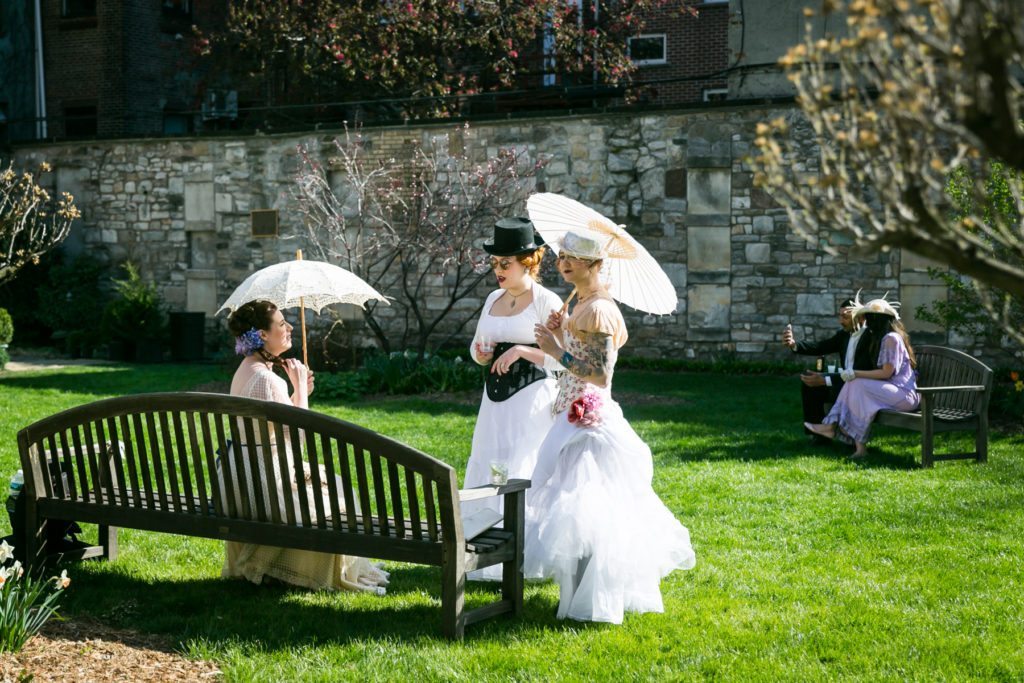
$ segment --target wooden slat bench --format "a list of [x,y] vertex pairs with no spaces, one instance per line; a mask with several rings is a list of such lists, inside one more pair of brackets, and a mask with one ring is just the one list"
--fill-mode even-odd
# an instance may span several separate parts
[[[20,530],[30,571],[55,559],[46,547],[46,519],[68,519],[100,525],[100,545],[79,553],[79,557],[101,556],[112,560],[117,554],[117,529],[121,527],[429,565],[441,566],[442,631],[447,637],[462,638],[466,624],[503,613],[521,614],[523,602],[523,534],[526,480],[511,480],[507,485],[458,491],[455,469],[431,456],[364,428],[322,414],[276,403],[203,393],[170,393],[117,397],[77,407],[39,421],[19,431],[18,442],[25,483],[24,528]],[[501,528],[492,528],[467,543],[463,535],[460,498],[477,498],[488,495],[504,495],[505,519]],[[470,611],[463,610],[466,572],[500,563],[503,567],[501,600]],[[264,448],[258,444],[288,444],[295,457],[290,467],[283,448]],[[307,476],[317,492],[325,482],[329,496],[307,495]],[[286,481],[298,493],[286,495],[283,488],[264,482]],[[246,476],[259,466],[272,477]],[[229,447],[229,443],[256,445],[251,448]]]
[[[982,362],[960,351],[938,346],[920,346],[915,349],[918,377],[918,391],[921,397],[919,409],[911,412],[884,410],[878,413],[874,422],[878,424],[916,431],[922,433],[922,467],[931,467],[936,460],[964,459],[972,458],[979,462],[987,461],[988,427],[988,408],[993,386],[993,371]],[[934,434],[953,431],[973,431],[975,435],[975,448],[974,452],[934,454]]]

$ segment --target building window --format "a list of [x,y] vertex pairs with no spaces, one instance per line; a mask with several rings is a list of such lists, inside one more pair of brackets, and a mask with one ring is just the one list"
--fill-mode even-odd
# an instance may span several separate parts
[[63,106],[64,118],[65,136],[69,138],[96,137],[98,131],[97,112],[97,105],[77,105],[75,106]]
[[188,114],[184,112],[165,110],[163,114],[163,133],[166,135],[185,135],[192,132],[192,117]]
[[704,102],[722,102],[728,99],[728,89],[724,88],[705,88],[702,92],[702,98]]
[[192,0],[162,0],[162,13],[164,17],[171,19],[191,19],[192,11]]
[[61,17],[66,18],[96,17],[97,0],[61,0]]
[[251,227],[252,237],[276,237],[278,233],[278,211],[275,209],[262,209],[250,211]]
[[667,42],[665,34],[646,34],[635,37],[628,38],[628,46],[629,56],[636,65],[659,65],[667,63]]

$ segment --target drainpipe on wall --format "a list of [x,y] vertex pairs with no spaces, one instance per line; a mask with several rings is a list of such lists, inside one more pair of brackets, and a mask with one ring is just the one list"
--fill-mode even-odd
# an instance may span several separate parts
[[45,82],[42,37],[41,4],[40,0],[34,0],[34,21],[36,52],[35,68],[36,76],[36,125],[37,139],[45,139],[47,134]]

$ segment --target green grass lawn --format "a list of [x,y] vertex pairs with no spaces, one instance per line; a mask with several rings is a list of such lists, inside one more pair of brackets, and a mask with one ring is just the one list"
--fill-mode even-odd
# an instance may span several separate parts
[[[189,655],[217,660],[229,680],[689,680],[710,678],[732,680],[1020,680],[1024,675],[1024,436],[994,435],[987,465],[959,460],[922,471],[913,464],[920,451],[917,435],[879,429],[866,462],[846,461],[847,448],[810,445],[799,429],[799,392],[796,378],[621,372],[616,379],[616,391],[632,424],[655,452],[655,490],[691,532],[698,566],[664,579],[665,614],[629,615],[621,627],[556,621],[557,588],[551,583],[527,585],[525,613],[521,619],[497,619],[469,627],[464,643],[449,643],[439,636],[439,570],[393,563],[388,596],[314,593],[219,579],[222,549],[218,542],[124,530],[117,562],[74,565],[63,612],[170,637]],[[0,375],[0,476],[18,468],[15,435],[20,427],[61,409],[107,396],[146,391],[182,390],[229,377],[230,371],[210,366],[120,366]],[[374,400],[360,404],[316,404],[315,409],[370,427],[428,452],[465,471],[476,408],[466,396]],[[487,585],[471,584],[467,600],[473,606],[492,599]],[[967,437],[951,447],[969,448]]]

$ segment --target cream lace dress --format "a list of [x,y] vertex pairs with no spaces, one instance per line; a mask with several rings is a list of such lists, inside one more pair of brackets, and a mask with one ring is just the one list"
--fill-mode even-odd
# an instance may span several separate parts
[[[313,589],[374,591],[383,594],[388,574],[364,558],[228,541],[226,545],[226,554],[222,577],[242,577],[258,584],[268,577],[290,584]],[[285,380],[274,374],[266,364],[249,357],[242,362],[233,379],[230,393],[235,396],[278,402],[291,405]],[[321,465],[322,490],[318,493],[325,498],[324,509],[328,509],[326,475]],[[315,515],[312,496],[318,495],[307,482],[307,493],[311,516]],[[267,477],[262,465],[261,459],[257,458],[259,475],[263,483],[263,490],[267,491]],[[274,485],[280,493],[285,484],[275,471]],[[287,442],[289,437],[286,430],[286,452],[290,470],[293,456]],[[272,442],[271,447],[276,462],[277,445]],[[344,500],[338,502],[344,512]],[[295,509],[299,508],[295,497]]]

